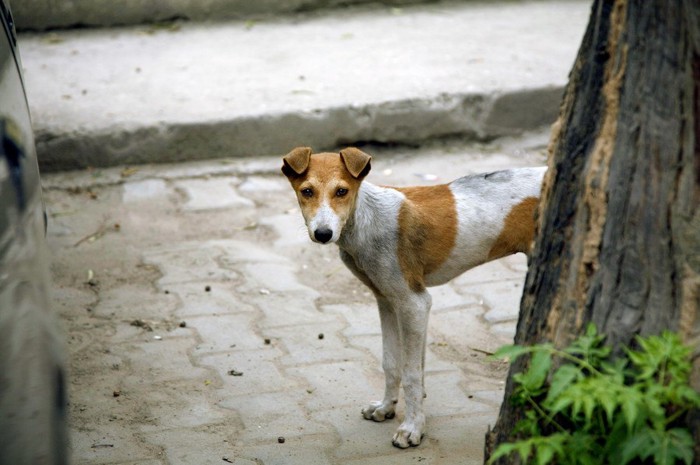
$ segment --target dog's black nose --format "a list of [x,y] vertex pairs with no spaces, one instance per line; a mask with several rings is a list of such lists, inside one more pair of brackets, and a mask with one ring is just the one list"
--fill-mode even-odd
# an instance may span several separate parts
[[332,238],[333,234],[332,230],[326,229],[317,229],[314,233],[314,235],[315,239],[322,243],[327,243]]

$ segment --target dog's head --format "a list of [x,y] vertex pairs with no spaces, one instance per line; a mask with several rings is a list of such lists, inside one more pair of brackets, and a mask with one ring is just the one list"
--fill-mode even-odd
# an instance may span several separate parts
[[346,148],[337,153],[327,153],[313,154],[309,147],[298,147],[283,157],[282,171],[289,180],[296,193],[311,239],[320,243],[329,243],[338,241],[344,226],[353,213],[361,182],[371,169],[370,156],[355,148]]

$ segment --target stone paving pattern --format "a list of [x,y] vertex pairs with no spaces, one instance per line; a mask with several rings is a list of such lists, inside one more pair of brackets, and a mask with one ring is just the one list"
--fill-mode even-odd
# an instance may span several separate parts
[[[526,264],[522,254],[484,265],[441,287],[434,288],[427,357],[426,386],[427,436],[419,447],[399,451],[390,442],[404,410],[400,401],[397,418],[378,424],[362,419],[360,407],[383,394],[379,319],[371,294],[342,266],[335,246],[320,246],[309,241],[294,195],[279,170],[279,157],[259,158],[59,173],[44,176],[45,199],[50,216],[49,241],[53,254],[54,302],[65,326],[70,357],[70,398],[72,455],[75,464],[190,465],[217,464],[482,464],[485,429],[494,423],[501,400],[506,367],[486,355],[513,338]],[[544,164],[545,133],[483,145],[437,144],[419,149],[373,148],[372,183],[401,185],[445,182],[458,175],[509,167]]]

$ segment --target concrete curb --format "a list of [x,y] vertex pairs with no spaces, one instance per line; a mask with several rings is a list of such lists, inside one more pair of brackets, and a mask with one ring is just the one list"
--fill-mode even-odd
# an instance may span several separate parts
[[[182,19],[196,21],[218,21],[234,19],[266,18],[274,16],[341,8],[353,6],[390,7],[423,3],[436,3],[440,0],[248,0],[132,0],[115,2],[114,0],[77,0],[62,2],[51,0],[15,0],[12,5],[18,31],[38,31],[61,28],[82,27],[110,27],[168,21],[175,19]],[[451,0],[450,3],[469,1],[474,0]]]
[[295,146],[308,145],[317,150],[332,150],[343,146],[371,143],[416,145],[430,139],[453,136],[477,140],[487,140],[506,135],[514,135],[550,124],[556,119],[563,88],[553,87],[496,95],[441,95],[434,99],[397,101],[363,106],[320,109],[312,112],[289,113],[187,124],[164,124],[131,128],[115,127],[102,132],[78,132],[53,134],[44,130],[37,131],[36,142],[42,170],[47,172],[86,168],[133,164],[177,162],[195,160],[284,154]]

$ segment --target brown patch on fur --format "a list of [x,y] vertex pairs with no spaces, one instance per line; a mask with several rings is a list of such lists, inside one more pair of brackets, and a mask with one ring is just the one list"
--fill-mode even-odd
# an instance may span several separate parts
[[504,220],[504,225],[503,229],[488,253],[488,259],[492,260],[519,252],[523,252],[529,254],[535,231],[535,212],[539,202],[539,199],[535,197],[527,197],[513,207]]
[[447,184],[435,186],[424,186],[396,188],[406,196],[399,213],[399,220],[398,257],[402,272],[410,287],[415,291],[421,291],[425,288],[424,277],[439,268],[449,256],[455,244],[458,226],[455,200]]

